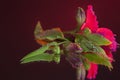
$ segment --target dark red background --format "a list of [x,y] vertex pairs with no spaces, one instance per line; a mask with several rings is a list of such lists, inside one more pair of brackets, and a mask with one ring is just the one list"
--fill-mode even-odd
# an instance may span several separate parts
[[[5,1],[5,0],[1,2],[0,3],[0,29],[0,38],[1,42],[0,46],[0,80],[76,80],[75,71],[69,64],[69,63],[62,59],[60,64],[43,62],[33,63],[21,65],[19,61],[24,56],[28,53],[40,47],[35,41],[34,38],[33,33],[35,25],[36,24],[38,20],[40,20],[44,29],[47,29],[55,27],[59,27],[63,30],[70,30],[74,28],[76,24],[75,19],[75,14],[78,6],[85,8],[83,9],[87,9],[87,5],[91,4],[94,8],[94,10],[98,18],[99,24],[100,26],[110,28],[116,35],[117,33],[117,41],[120,43],[120,14],[120,1],[118,0],[30,0],[11,0]],[[118,49],[116,53],[114,55],[116,62],[113,63],[114,68],[111,72],[105,67],[100,66],[96,80],[119,80],[120,74],[120,49]]]

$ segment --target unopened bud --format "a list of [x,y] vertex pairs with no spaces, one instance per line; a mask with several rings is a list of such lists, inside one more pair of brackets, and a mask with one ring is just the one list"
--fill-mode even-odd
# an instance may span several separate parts
[[80,26],[84,23],[86,18],[84,10],[82,8],[78,7],[77,15],[76,16],[76,20],[79,26]]

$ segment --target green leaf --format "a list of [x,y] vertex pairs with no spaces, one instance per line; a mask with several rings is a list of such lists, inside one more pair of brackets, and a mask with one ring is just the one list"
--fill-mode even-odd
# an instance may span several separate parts
[[92,52],[93,51],[93,47],[94,45],[91,41],[87,40],[84,36],[80,35],[76,36],[75,42],[78,43],[79,43],[80,46],[83,50],[83,52]]
[[54,57],[54,61],[57,63],[61,62],[60,61],[60,55],[55,55]]
[[84,51],[85,52],[92,52],[93,51],[93,47],[94,45],[89,41],[85,39],[83,39],[80,44]]
[[60,47],[57,45],[58,46],[54,46],[53,52],[54,50],[55,54],[60,54]]
[[52,41],[56,39],[63,39],[64,38],[63,34],[59,28],[55,28],[53,29],[44,31],[40,33],[36,34],[35,33],[35,38],[41,40],[48,40]]
[[43,29],[39,21],[38,22],[36,26],[34,31],[34,35],[36,35],[44,31],[43,30]]
[[81,42],[84,38],[84,36],[79,34],[77,36],[76,34],[75,41],[77,43],[81,43]]
[[89,59],[86,59],[83,55],[82,58],[81,58],[84,66],[86,70],[89,70],[90,66],[90,61],[87,60]]
[[53,54],[49,54],[45,53],[44,54],[40,54],[33,56],[32,56],[28,58],[24,58],[21,63],[27,63],[37,61],[48,61],[49,62],[53,60],[54,55]]
[[49,46],[47,45],[45,45],[40,48],[30,53],[21,59],[22,62],[23,60],[31,57],[36,56],[40,54],[43,54],[48,48],[49,50]]
[[82,54],[80,55],[79,56],[80,60],[81,59],[83,65],[86,70],[89,70],[90,66],[90,62],[87,58],[86,60],[86,56],[85,58]]
[[99,34],[94,34],[96,33],[92,34],[86,35],[86,38],[91,41],[96,45],[102,46],[106,46],[111,44],[111,41]]
[[[103,57],[108,58],[108,56],[107,56],[105,51],[104,50],[104,49],[99,46],[94,46],[93,53],[96,53],[102,55]],[[110,58],[109,57],[109,59],[110,59]]]
[[57,63],[61,62],[60,61],[60,56],[61,58],[60,53],[61,53],[60,48],[57,44],[56,46],[54,46],[52,50],[53,50],[54,54],[54,61]]
[[[79,44],[83,50],[84,52],[88,52],[97,53],[102,55],[107,58],[107,56],[105,52],[100,46],[96,45],[91,41],[85,38],[84,36],[78,35],[75,40],[75,42],[79,43]],[[87,31],[87,33],[88,33],[88,32]]]
[[112,68],[112,67],[111,63],[109,59],[100,54],[92,53],[84,53],[83,56],[87,58],[85,59],[87,59],[91,62],[98,64],[104,65],[110,68]]
[[89,70],[90,68],[90,63],[86,61],[84,61],[83,64],[86,70]]
[[[33,62],[33,61],[37,61],[37,60],[40,61],[41,60],[43,61],[44,60],[44,61],[51,61],[51,58],[53,56],[53,54],[45,54],[45,51],[52,49],[51,47],[53,47],[54,50],[54,46],[57,46],[58,47],[58,43],[57,42],[53,42],[43,46],[42,47],[28,54],[28,55],[27,55],[21,59],[21,63]],[[60,54],[60,52],[58,51],[55,52],[55,54]],[[39,58],[37,56],[39,56]],[[47,59],[48,56],[48,59]],[[57,49],[56,49],[57,50]],[[59,52],[59,53],[58,53]]]
[[88,35],[91,34],[91,30],[89,28],[85,28],[83,32],[84,35]]

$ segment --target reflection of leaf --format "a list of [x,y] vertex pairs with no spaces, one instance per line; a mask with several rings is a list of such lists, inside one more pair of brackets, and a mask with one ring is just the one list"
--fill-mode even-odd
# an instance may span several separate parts
[[91,41],[96,45],[97,45],[101,46],[106,45],[104,46],[109,45],[111,44],[111,41],[110,41],[101,35],[97,34],[93,33],[95,34],[92,34],[86,35],[87,39]]
[[84,53],[83,56],[87,58],[85,59],[87,59],[91,62],[98,64],[104,65],[110,68],[112,68],[111,61],[110,63],[109,59],[99,54],[93,53]]
[[[58,54],[57,55],[59,54],[60,56],[60,50],[59,46],[57,42],[54,42],[50,43],[46,45],[45,45],[38,49],[30,53],[23,58],[21,59],[21,63],[26,63],[36,61],[51,61],[55,58],[54,57],[56,58],[55,61],[56,62],[58,63],[60,61],[59,59],[58,61],[59,57],[54,55]],[[49,49],[53,50],[53,53],[51,54],[46,54],[46,51],[49,50],[51,50]],[[55,45],[56,47],[54,47]],[[57,49],[55,48],[57,47]]]

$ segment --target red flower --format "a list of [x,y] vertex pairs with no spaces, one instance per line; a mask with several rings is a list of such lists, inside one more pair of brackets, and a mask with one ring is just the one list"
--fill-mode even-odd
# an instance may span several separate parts
[[113,44],[109,45],[109,47],[112,51],[116,51],[117,43],[115,40],[113,32],[109,29],[105,28],[98,28],[97,30],[97,34],[98,33],[102,35],[106,38],[110,40],[112,43]]
[[96,64],[92,63],[91,62],[90,68],[88,72],[87,78],[92,79],[92,78],[96,78],[98,67]]
[[96,17],[92,9],[92,7],[93,6],[89,5],[87,10],[87,14],[86,21],[81,28],[82,30],[87,27],[93,32],[97,32],[96,31],[98,28],[98,20],[97,22]]
[[[91,5],[89,5],[87,10],[86,19],[85,23],[82,25],[81,30],[86,29],[84,28],[89,28],[90,29],[92,33],[97,33],[104,36],[106,38],[112,42],[113,43],[108,46],[103,46],[103,48],[105,51],[108,57],[113,58],[112,53],[111,55],[112,51],[115,51],[116,49],[117,42],[115,40],[114,35],[112,31],[106,28],[98,28],[98,21],[96,19],[96,15],[95,15]],[[90,78],[95,78],[95,75],[96,77],[98,67],[97,64],[95,64],[91,63],[90,68],[88,71],[88,73],[87,78],[92,79]]]

